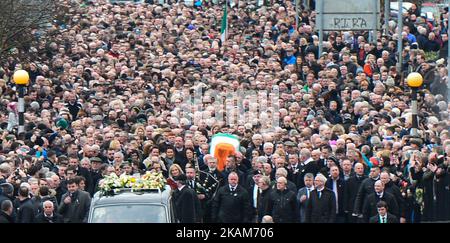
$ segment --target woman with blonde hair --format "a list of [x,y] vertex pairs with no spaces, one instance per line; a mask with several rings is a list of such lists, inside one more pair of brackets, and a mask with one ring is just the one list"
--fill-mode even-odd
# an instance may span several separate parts
[[121,147],[121,145],[119,141],[115,139],[111,141],[109,147],[109,148],[114,150],[116,151],[120,151]]
[[182,174],[184,174],[184,172],[181,167],[180,165],[176,164],[172,164],[169,169],[169,178],[170,178],[174,179],[173,178]]
[[376,57],[372,54],[368,54],[365,60],[365,63],[363,68],[364,72],[368,77],[372,77],[374,71],[376,66]]

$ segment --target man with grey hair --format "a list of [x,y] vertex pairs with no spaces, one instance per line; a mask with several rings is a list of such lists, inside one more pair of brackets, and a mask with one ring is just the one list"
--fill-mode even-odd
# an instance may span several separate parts
[[267,207],[266,214],[272,216],[275,223],[294,223],[299,222],[299,218],[298,207],[297,202],[295,196],[295,192],[288,190],[287,185],[287,180],[284,176],[277,177],[276,185],[276,189],[270,194]]
[[36,216],[34,222],[37,223],[63,223],[63,216],[55,212],[55,210],[54,205],[52,201],[44,201],[42,204],[43,208],[43,211]]
[[246,156],[247,158],[251,158],[252,156],[252,152],[253,150],[257,150],[260,154],[263,149],[263,144],[262,146],[263,141],[263,138],[261,134],[255,134],[252,136],[252,140],[251,144],[246,151]]
[[5,183],[6,183],[6,179],[10,176],[11,172],[11,166],[7,163],[1,163],[0,166],[0,184]]
[[269,161],[271,160],[274,150],[274,144],[270,142],[266,142],[265,144],[264,142],[263,148],[263,152],[265,157],[267,157]]
[[309,149],[305,148],[302,148],[300,152],[300,161],[301,161],[299,169],[299,177],[298,175],[296,184],[298,188],[304,187],[304,175],[307,173],[311,173],[314,175],[318,174],[319,168],[317,164],[313,159],[311,156],[311,153]]
[[306,217],[305,213],[306,209],[306,205],[307,201],[310,197],[311,192],[314,190],[314,175],[310,173],[307,173],[304,177],[304,181],[305,187],[299,189],[297,195],[297,199],[299,203],[300,211],[300,222],[303,223],[306,221]]
[[334,192],[324,187],[327,180],[325,176],[320,173],[316,175],[314,182],[315,189],[311,193],[306,205],[305,220],[306,223],[334,223],[336,218],[336,201]]
[[[288,173],[286,169],[284,168],[278,168],[277,170],[276,168],[275,177],[276,181],[278,181],[278,178],[282,177],[287,178]],[[286,185],[288,190],[290,190],[295,193],[297,193],[297,188],[295,184],[293,182],[286,179],[287,180]]]

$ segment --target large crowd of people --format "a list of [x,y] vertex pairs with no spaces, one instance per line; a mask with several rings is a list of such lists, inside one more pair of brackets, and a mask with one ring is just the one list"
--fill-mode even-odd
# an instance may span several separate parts
[[[294,1],[257,1],[234,1],[227,9],[228,28],[226,39],[221,39],[223,1],[196,1],[192,7],[173,1],[169,4],[111,4],[106,0],[86,1],[67,12],[67,21],[52,23],[61,33],[30,48],[30,55],[37,57],[30,63],[11,57],[0,69],[0,125],[1,129],[0,172],[0,222],[28,223],[33,222],[86,222],[90,201],[103,177],[112,173],[133,175],[157,170],[178,183],[173,194],[178,222],[319,222],[340,223],[371,222],[375,223],[441,221],[450,220],[450,145],[446,58],[448,47],[448,7],[434,21],[420,13],[420,6],[414,5],[403,17],[404,25],[402,35],[398,36],[395,21],[390,20],[388,33],[380,33],[374,42],[368,42],[368,32],[341,31],[324,33],[323,54],[318,51],[319,38],[315,27],[316,12],[313,4],[302,6],[296,26]],[[217,170],[218,161],[209,151],[212,136],[218,133],[234,134],[240,141],[239,151],[228,157],[223,170]],[[19,69],[27,70],[31,78],[25,96],[25,132],[18,134],[17,88],[11,76]],[[412,71],[419,72],[425,79],[418,96],[419,112],[418,136],[410,136],[412,125],[411,92],[404,79]],[[180,192],[189,187],[199,201],[194,211],[187,212]],[[266,96],[255,102],[245,95],[231,101],[225,97],[240,93],[247,94],[266,90]],[[402,38],[404,50],[397,53],[397,38]],[[403,56],[402,70],[397,69],[398,54]],[[234,116],[241,105],[243,116]],[[436,52],[431,60],[429,52]]]

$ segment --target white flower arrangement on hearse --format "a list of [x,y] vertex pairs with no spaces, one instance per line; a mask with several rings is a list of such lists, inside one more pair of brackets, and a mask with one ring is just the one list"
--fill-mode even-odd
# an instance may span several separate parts
[[121,189],[127,188],[136,189],[156,189],[163,190],[167,182],[161,172],[153,172],[147,171],[146,173],[138,178],[128,175],[123,174],[118,177],[115,173],[111,173],[111,175],[105,176],[100,183],[99,187],[101,192],[106,193],[112,193],[117,192]]

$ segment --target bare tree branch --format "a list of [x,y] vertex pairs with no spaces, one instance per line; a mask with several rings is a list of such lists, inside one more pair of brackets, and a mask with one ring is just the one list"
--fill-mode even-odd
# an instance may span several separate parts
[[[29,48],[33,45],[34,42],[39,42],[39,36],[36,35],[36,31],[43,37],[48,34],[50,29],[55,25],[54,21],[60,17],[65,15],[64,11],[66,11],[73,6],[69,6],[71,0],[0,0],[0,66],[6,59],[6,57],[13,56],[22,53],[27,53]],[[27,55],[20,57],[26,59],[31,59]]]

